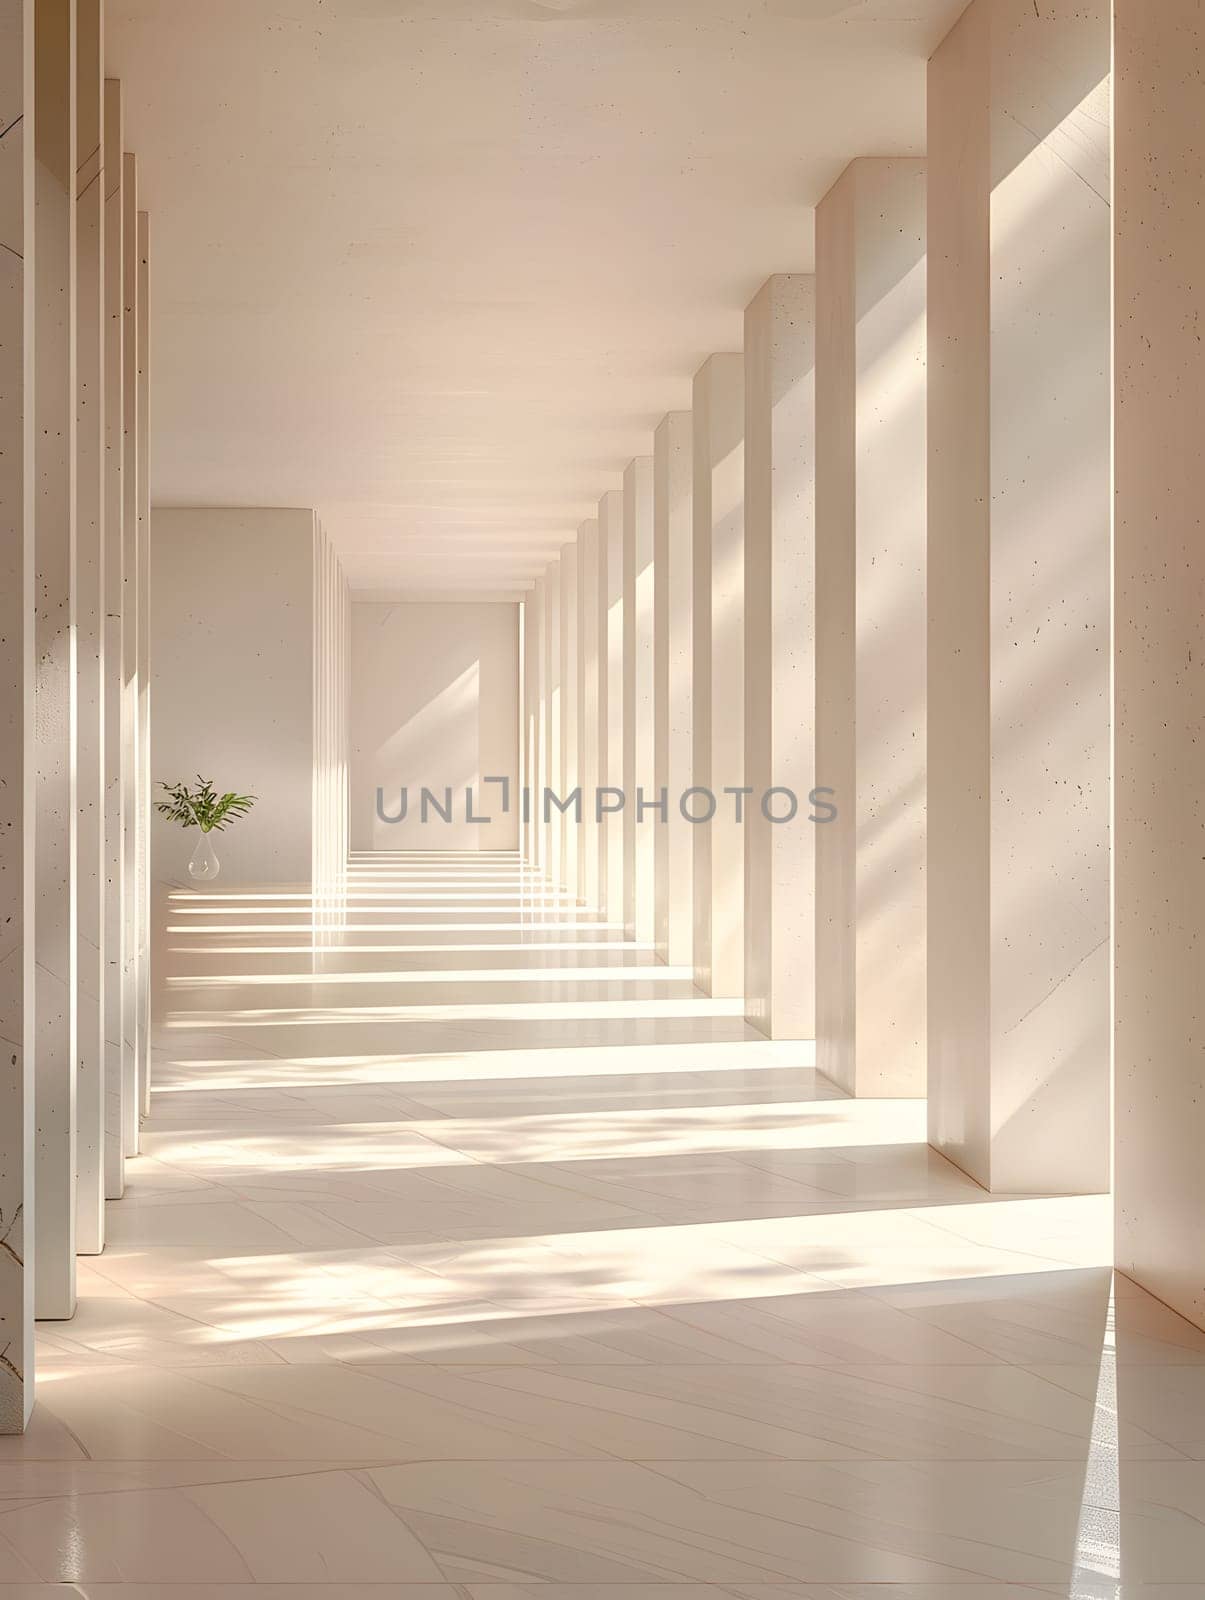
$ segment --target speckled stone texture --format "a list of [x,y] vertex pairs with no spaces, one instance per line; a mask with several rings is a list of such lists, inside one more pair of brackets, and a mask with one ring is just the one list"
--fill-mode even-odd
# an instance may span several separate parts
[[[755,791],[747,800],[745,840],[744,988],[747,1020],[774,1039],[812,1039],[815,1034],[815,862],[817,837],[807,798],[815,784],[816,474],[815,278],[802,274],[775,274],[766,283],[745,312],[745,661],[745,783]],[[771,823],[762,809],[762,797],[773,787],[791,789],[799,805],[790,823]],[[784,816],[785,796],[774,796],[770,814]]]
[[122,1019],[124,907],[124,796],[122,783],[123,623],[124,562],[123,539],[124,397],[123,348],[123,107],[121,85],[108,79],[104,85],[104,233],[105,361],[104,648],[105,923],[104,928],[105,987],[103,1012],[105,1053],[105,1194],[110,1200],[122,1197],[125,1180],[125,1146],[122,1113]]
[[1201,739],[1205,708],[1205,474],[1200,435],[1205,399],[1205,189],[1205,134],[1202,123],[1205,15],[1195,0],[1118,0],[1116,7],[1116,386],[1116,1173],[1118,1265],[1183,1314],[1205,1327],[1205,1162],[1205,1032],[1202,1027],[1205,923],[1205,742]]
[[136,157],[126,150],[123,154],[121,205],[123,287],[122,314],[122,384],[124,451],[122,478],[123,581],[122,586],[122,794],[123,856],[122,1019],[121,1034],[123,1143],[126,1155],[136,1154],[140,1146],[140,1094],[138,1076],[138,952],[141,938],[138,863],[141,842],[138,778],[139,771],[138,582],[139,560],[139,457],[137,311],[138,275],[137,240],[138,177]]
[[817,1043],[819,1068],[850,1094],[919,1097],[926,1082],[925,711],[926,681],[926,382],[925,162],[863,158],[852,163],[817,209],[817,490],[819,549],[817,556],[816,782],[836,790],[837,817],[817,830]]
[[75,761],[76,691],[72,642],[73,615],[75,398],[72,363],[74,240],[71,218],[74,201],[74,0],[40,0],[35,9],[35,230],[36,288],[34,309],[36,446],[35,647],[34,739],[36,824],[34,897],[36,1086],[35,1268],[38,1317],[69,1318],[75,1310],[76,1086],[75,972],[76,910],[73,882],[76,820]]
[[139,845],[135,875],[137,898],[137,933],[135,976],[135,1063],[139,1120],[150,1114],[151,938],[151,876],[150,871],[151,803],[150,545],[151,531],[149,474],[150,449],[150,320],[149,301],[150,265],[149,216],[140,210],[136,219],[136,316],[135,320],[138,448],[136,485],[138,554],[137,559],[137,676],[138,762],[135,776],[136,782]]
[[929,1080],[931,1141],[979,1181],[998,1191],[1086,1192],[1108,1188],[1110,1157],[1109,912],[1110,395],[1109,10],[1106,0],[976,0],[933,57],[929,76],[929,655],[928,666]]
[[106,885],[104,752],[105,624],[104,522],[105,504],[104,283],[103,25],[100,0],[77,0],[78,31],[76,168],[77,332],[76,379],[77,437],[77,509],[75,587],[77,686],[77,954],[75,988],[78,1075],[77,1248],[83,1254],[99,1253],[104,1240],[105,914]]
[[0,785],[0,1433],[20,1432],[32,1404],[33,1305],[32,1278],[25,1265],[25,1223],[34,1178],[27,1132],[32,1093],[27,981],[32,959],[26,915],[27,848],[31,845],[26,776],[29,753],[30,615],[27,574],[32,552],[32,494],[24,469],[30,420],[26,413],[24,316],[29,116],[32,104],[31,54],[32,0],[0,0],[0,745],[5,780]]

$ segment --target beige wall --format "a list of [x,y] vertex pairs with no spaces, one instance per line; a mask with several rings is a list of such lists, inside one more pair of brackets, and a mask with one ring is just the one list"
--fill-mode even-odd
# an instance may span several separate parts
[[1194,0],[1116,0],[1117,391],[1116,434],[1116,1177],[1117,1265],[1183,1314],[1205,1327],[1205,1035],[1201,1027],[1205,893],[1202,804],[1205,791],[1205,540],[1202,528],[1205,481],[1200,429],[1205,402],[1205,276],[1205,216],[1201,208],[1202,76],[1205,72],[1205,19]]
[[[212,840],[222,865],[216,892],[244,883],[309,883],[312,865],[314,564],[315,521],[312,511],[289,509],[155,509],[152,518],[152,691],[155,709],[154,781],[194,781],[197,774],[211,778],[217,788],[257,794],[252,813]],[[152,832],[152,872],[156,882],[190,885],[186,864],[199,835],[155,816]]]
[[[351,608],[350,800],[352,849],[511,850],[518,848],[518,612],[513,603],[380,603],[353,601]],[[425,785],[443,802],[446,787],[453,788],[453,821],[445,824],[433,809],[423,824],[419,790]],[[376,816],[376,789],[384,789],[386,815],[396,814],[401,787],[408,789],[408,817],[398,824],[384,824]],[[485,776],[507,776],[511,797],[509,813],[502,814],[500,785],[483,785]],[[466,821],[464,790],[474,788],[475,814],[493,819],[481,824]]]

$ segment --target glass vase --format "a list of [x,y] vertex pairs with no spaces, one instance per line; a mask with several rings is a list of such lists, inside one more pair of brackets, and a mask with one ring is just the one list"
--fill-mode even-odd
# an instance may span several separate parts
[[212,844],[208,833],[202,832],[188,865],[189,874],[194,881],[211,881],[217,878],[220,871],[220,863]]

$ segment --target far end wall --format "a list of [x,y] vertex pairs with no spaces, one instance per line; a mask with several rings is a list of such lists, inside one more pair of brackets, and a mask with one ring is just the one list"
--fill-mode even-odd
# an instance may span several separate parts
[[[518,606],[512,603],[354,601],[351,607],[350,799],[352,849],[511,850],[518,849]],[[419,793],[425,785],[443,805],[446,790],[452,790],[452,822],[445,822],[432,807],[423,821]],[[383,792],[383,814],[398,815],[401,790],[407,790],[407,815],[397,823],[382,823],[377,814],[377,789]],[[491,775],[508,779],[510,812],[503,814],[501,785],[482,783]],[[466,820],[466,790],[473,789],[475,814],[493,819],[479,823]]]

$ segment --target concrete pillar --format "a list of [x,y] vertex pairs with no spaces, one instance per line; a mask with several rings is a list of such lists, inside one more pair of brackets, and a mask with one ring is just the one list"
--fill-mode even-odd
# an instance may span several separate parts
[[817,211],[817,713],[817,782],[835,789],[836,818],[817,827],[817,1064],[824,1074],[854,1096],[923,1096],[926,1076],[925,755],[926,611],[925,163],[920,160],[860,159],[851,164]]
[[[624,518],[622,490],[606,493],[598,506],[605,614],[605,648],[602,652],[605,672],[605,706],[606,750],[602,786],[624,792],[624,701],[623,574]],[[624,819],[622,810],[609,809],[603,817],[605,908],[609,922],[624,922]],[[604,805],[614,808],[619,802],[617,795],[604,796]]]
[[77,950],[75,998],[77,1017],[77,1195],[76,1242],[79,1253],[100,1253],[104,1241],[105,895],[106,890],[104,752],[105,540],[104,248],[103,31],[101,0],[78,0],[76,213],[77,225],[77,354],[76,377],[77,485],[75,593],[77,683]]
[[138,511],[139,462],[138,457],[137,290],[137,172],[135,156],[123,152],[122,206],[123,262],[122,347],[123,448],[122,745],[123,879],[122,1003],[122,1097],[123,1141],[126,1156],[137,1154],[140,1142],[140,1087],[138,1075],[138,951],[140,936],[138,861],[141,846],[139,792],[138,572],[139,564]]
[[34,1177],[33,1019],[29,1002],[33,957],[33,862],[36,813],[31,803],[33,743],[34,481],[27,473],[34,439],[34,420],[27,387],[25,300],[31,244],[29,227],[32,171],[27,144],[33,129],[33,0],[0,0],[0,181],[0,756],[6,780],[0,787],[0,1238],[0,1433],[19,1433],[28,1419],[33,1400],[33,1275],[26,1263],[26,1222],[32,1212]]
[[[577,630],[579,565],[577,546],[571,543],[563,548],[560,560],[560,608],[561,757],[558,787],[561,797],[566,800],[579,786],[578,763],[578,709],[579,687]],[[572,807],[566,814],[561,825],[561,856],[560,881],[572,899],[577,897],[578,859],[582,833],[577,813]]]
[[[653,710],[653,457],[634,458],[624,472],[623,626],[624,682],[624,920],[628,937],[651,943],[654,938],[654,892],[656,831],[660,825],[656,810],[655,756]],[[650,809],[642,809],[642,799]]]
[[122,1076],[122,1018],[124,899],[124,798],[122,782],[123,608],[124,580],[123,521],[124,402],[123,343],[123,146],[124,138],[121,86],[116,80],[104,81],[104,356],[105,368],[104,641],[104,768],[106,889],[104,905],[105,1159],[105,1194],[110,1200],[122,1197],[125,1181]]
[[597,560],[595,581],[597,657],[597,730],[598,752],[596,771],[597,785],[591,809],[596,834],[598,885],[597,909],[606,912],[608,886],[608,825],[605,817],[598,815],[598,792],[606,785],[609,760],[609,709],[607,525],[604,515],[604,497],[598,504],[596,547]]
[[35,620],[35,866],[36,1174],[35,1235],[36,1310],[39,1318],[69,1318],[75,1311],[76,1103],[77,1061],[75,1016],[76,904],[74,873],[76,843],[75,751],[76,705],[73,639],[73,572],[75,552],[76,423],[75,360],[75,0],[39,0],[35,10],[35,284],[34,313],[36,525]]
[[520,835],[523,858],[528,865],[535,866],[538,856],[538,812],[533,800],[537,784],[540,744],[540,602],[537,584],[528,594],[522,606],[523,736],[520,812]]
[[139,211],[136,224],[137,271],[137,416],[138,438],[137,471],[138,557],[137,583],[138,767],[137,773],[139,854],[137,862],[138,924],[136,1012],[137,1063],[140,1116],[147,1117],[150,1111],[151,1065],[150,1027],[151,1007],[151,879],[150,875],[151,785],[150,557],[149,422],[149,224],[147,212]]
[[562,734],[561,718],[562,696],[560,647],[560,615],[561,585],[560,560],[550,564],[546,571],[544,588],[545,716],[545,781],[540,798],[540,813],[543,832],[544,868],[546,876],[554,888],[562,887],[562,852],[563,820],[551,797],[560,795]]
[[1115,429],[1116,825],[1116,1244],[1118,1267],[1183,1315],[1205,1328],[1205,1253],[1201,1222],[1205,1206],[1205,1039],[1201,1027],[1201,952],[1205,939],[1205,854],[1201,847],[1201,798],[1205,793],[1205,649],[1205,543],[1202,538],[1205,471],[1199,436],[1205,401],[1205,277],[1205,229],[1201,207],[1201,84],[1205,66],[1205,17],[1194,0],[1115,0],[1116,416]]
[[816,437],[815,282],[809,274],[771,276],[745,313],[745,782],[753,788],[745,836],[745,990],[747,1019],[771,1038],[812,1039],[815,1032],[815,863],[817,834],[808,797],[816,780],[815,724],[816,572],[815,457]]
[[578,561],[578,607],[579,697],[580,781],[583,791],[578,895],[585,905],[596,908],[600,903],[600,873],[599,828],[595,818],[594,797],[599,781],[600,733],[599,710],[599,532],[597,519],[589,519],[580,526],[577,537]]
[[[338,929],[346,924],[346,868],[349,842],[348,783],[349,733],[348,721],[349,605],[346,581],[339,559],[319,519],[311,514],[307,520],[311,549],[311,614],[310,641],[313,658],[313,690],[310,723],[313,770],[309,827],[315,942],[325,947],[336,943]],[[177,520],[169,515],[165,530],[170,549],[161,557],[159,545],[164,524],[156,518],[155,575],[168,574],[168,608],[178,571],[170,546]],[[172,679],[169,660],[167,673],[156,670],[156,683],[171,693],[178,688]],[[158,616],[152,644],[162,649],[164,616]],[[186,537],[175,541],[177,549],[188,541]],[[176,646],[169,644],[169,657]]]
[[929,70],[929,263],[928,1052],[931,1141],[979,1182],[1002,1192],[1102,1190],[1109,1183],[1109,816],[1110,438],[1109,7],[1106,1],[976,0],[934,55]]
[[[743,818],[746,798],[737,793],[744,785],[744,362],[741,354],[711,356],[695,376],[693,395],[693,702],[694,784],[713,794],[716,812],[710,823],[694,824],[693,883],[695,981],[715,998],[740,998],[744,992],[744,825],[736,820],[738,807]],[[709,804],[702,794],[690,802],[693,815],[705,816]]]
[[682,815],[678,800],[693,783],[692,676],[693,523],[692,420],[690,412],[672,412],[659,423],[654,440],[654,786],[667,793],[667,820],[655,828],[655,904],[654,935],[660,959],[672,965],[689,966],[693,964],[693,829]]
[[535,581],[528,603],[525,630],[530,663],[530,747],[529,792],[525,799],[530,845],[530,863],[542,874],[546,868],[544,830],[542,820],[542,793],[547,779],[547,723],[545,711],[546,681],[545,614],[545,581],[543,576]]

